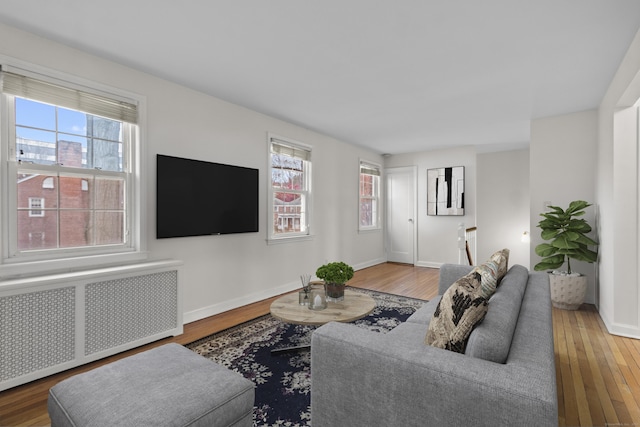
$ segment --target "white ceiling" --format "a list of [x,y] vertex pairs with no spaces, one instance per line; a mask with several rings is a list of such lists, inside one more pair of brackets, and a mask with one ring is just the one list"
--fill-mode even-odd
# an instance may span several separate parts
[[530,119],[596,108],[640,25],[640,0],[399,0],[120,0],[98,1],[76,0],[1,0],[0,21],[264,113],[382,153],[416,152],[454,146],[476,145],[482,150],[517,148],[528,145]]

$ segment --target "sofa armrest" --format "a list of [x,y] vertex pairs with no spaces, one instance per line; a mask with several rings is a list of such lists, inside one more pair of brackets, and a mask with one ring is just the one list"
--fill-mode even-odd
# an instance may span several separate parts
[[439,287],[438,294],[441,295],[456,281],[470,272],[475,267],[466,265],[452,264],[444,264],[440,266],[439,277]]
[[316,330],[312,335],[311,356],[312,385],[311,390],[312,419],[314,427],[393,425],[410,426],[434,425],[443,426],[475,425],[473,426],[557,425],[557,411],[555,407],[555,372],[549,375],[533,375],[528,366],[507,365],[490,362],[422,344],[416,345],[403,334],[383,334],[366,330],[350,324],[329,323]]

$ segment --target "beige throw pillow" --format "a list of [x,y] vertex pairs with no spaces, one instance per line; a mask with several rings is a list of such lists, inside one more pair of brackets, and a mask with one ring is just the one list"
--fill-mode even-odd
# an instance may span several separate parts
[[475,268],[468,274],[458,280],[445,291],[438,305],[430,322],[425,340],[426,344],[453,351],[464,353],[468,339],[474,327],[484,319],[488,309],[488,301],[507,272],[508,268],[509,249],[505,248],[494,253],[487,262]]
[[475,270],[452,284],[443,295],[429,324],[425,342],[429,345],[457,352],[464,353],[469,336],[474,327],[484,319],[488,308],[488,299],[482,295],[481,280],[481,275]]
[[495,252],[488,261],[479,266],[477,266],[474,270],[481,275],[481,284],[482,294],[486,299],[490,298],[496,290],[500,282],[505,275],[508,269],[508,261],[510,250],[505,248],[503,250]]

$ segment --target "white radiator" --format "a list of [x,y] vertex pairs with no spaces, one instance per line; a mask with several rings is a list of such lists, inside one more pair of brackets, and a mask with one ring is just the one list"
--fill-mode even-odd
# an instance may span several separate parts
[[102,269],[28,278],[0,281],[0,391],[163,338],[181,334],[183,330],[178,261],[159,261]]

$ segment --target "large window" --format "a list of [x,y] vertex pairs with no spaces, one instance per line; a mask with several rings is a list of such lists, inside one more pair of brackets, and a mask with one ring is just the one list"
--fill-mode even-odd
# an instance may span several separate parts
[[2,123],[7,124],[2,136],[2,177],[8,183],[2,187],[3,263],[66,259],[86,255],[96,255],[119,252],[135,250],[132,234],[134,210],[133,196],[135,188],[133,155],[137,142],[137,105],[132,101],[128,102],[117,97],[78,88],[72,84],[3,67],[1,74],[2,88]]
[[380,211],[379,207],[380,191],[380,166],[372,163],[360,161],[359,186],[359,230],[368,230],[380,228]]
[[270,163],[269,209],[270,215],[269,238],[275,240],[284,238],[305,236],[309,235],[310,221],[311,189],[311,148],[291,140],[270,136],[269,140],[270,152]]

